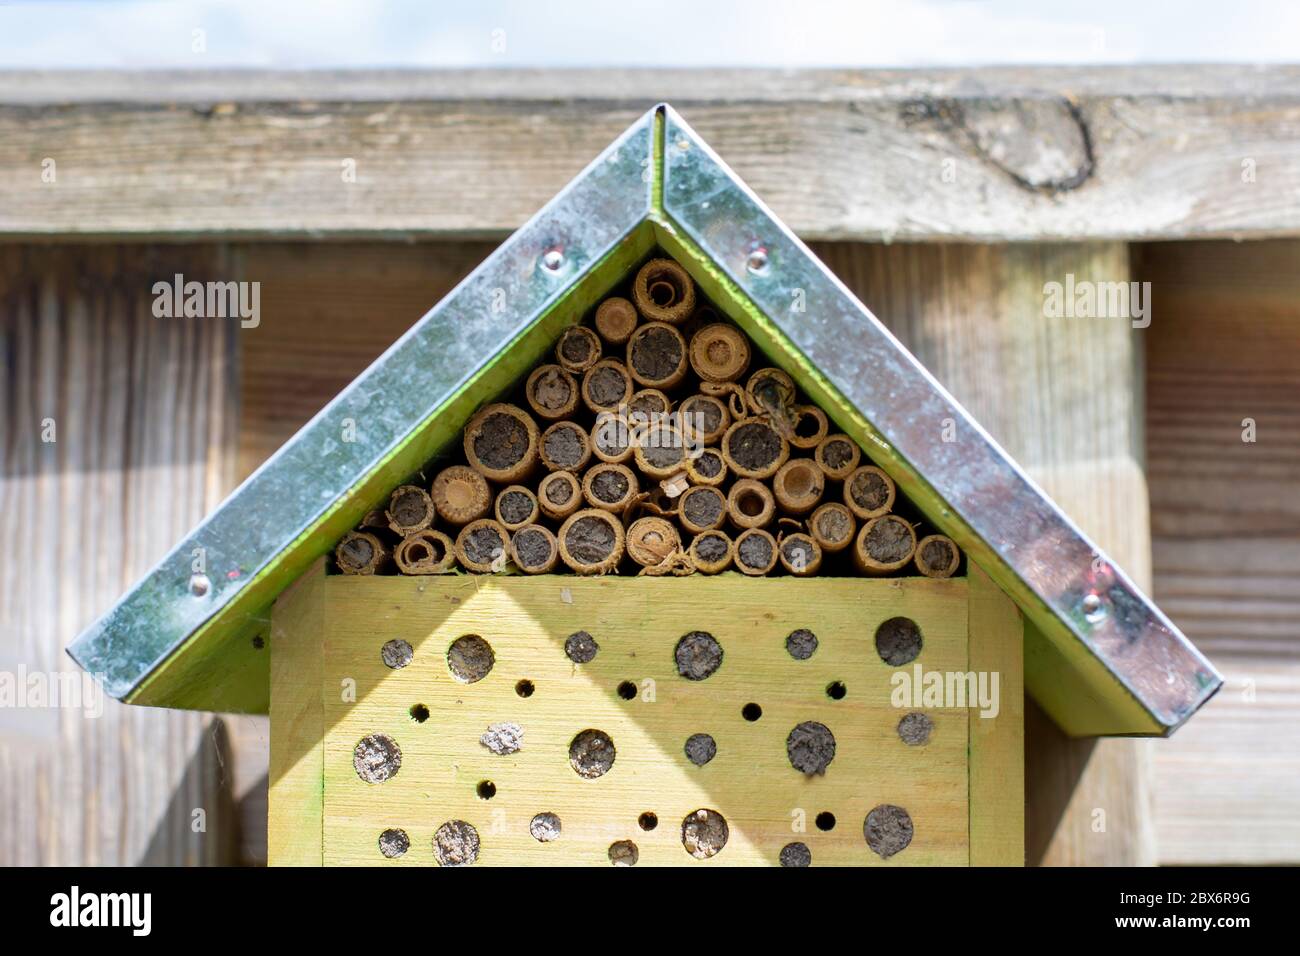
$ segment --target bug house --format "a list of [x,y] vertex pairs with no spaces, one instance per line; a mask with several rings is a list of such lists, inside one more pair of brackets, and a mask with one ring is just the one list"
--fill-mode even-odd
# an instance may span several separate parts
[[253,475],[72,647],[73,657],[127,703],[271,714],[269,849],[271,863],[393,865],[1019,865],[1025,860],[1024,695],[1069,736],[1169,735],[1218,689],[1221,678],[1157,608],[1024,474],[937,382],[759,201],[670,107],[644,115]]

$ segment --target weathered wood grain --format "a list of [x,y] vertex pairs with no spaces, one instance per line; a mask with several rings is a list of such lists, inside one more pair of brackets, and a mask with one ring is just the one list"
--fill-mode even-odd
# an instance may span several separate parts
[[[891,703],[893,669],[875,652],[874,627],[889,617],[906,614],[919,624],[925,639],[918,661],[926,670],[965,671],[968,587],[965,580],[751,579],[732,573],[713,578],[443,577],[326,577],[325,660],[319,686],[325,698],[325,862],[385,864],[376,842],[383,828],[401,827],[412,847],[396,864],[430,865],[434,832],[444,821],[464,819],[480,832],[483,865],[609,865],[609,844],[626,838],[638,844],[640,865],[691,865],[681,841],[682,820],[697,808],[715,809],[728,820],[731,839],[710,865],[776,864],[781,848],[796,839],[809,845],[815,865],[966,864],[968,857],[966,710],[925,708],[936,728],[926,746],[906,746],[895,729],[903,712]],[[807,777],[790,766],[784,743],[791,728],[807,719],[825,723],[837,738],[834,760],[824,775]],[[884,802],[907,808],[916,829],[910,846],[886,862],[870,851],[862,833],[867,811]],[[723,647],[722,666],[707,680],[690,682],[676,674],[673,648],[684,633],[698,629],[712,633]],[[399,773],[379,785],[362,781],[352,766],[357,741],[372,733],[389,734],[402,750]],[[568,764],[570,739],[588,727],[606,731],[617,749],[613,768],[598,779],[582,779]],[[489,641],[496,659],[485,679],[468,685],[453,678],[446,661],[450,643],[469,632]],[[490,722],[514,721],[523,727],[523,749],[496,756],[478,742]],[[564,655],[565,638],[582,628],[600,644],[594,661],[576,666]],[[688,736],[702,732],[715,737],[718,755],[702,768],[690,764],[682,750]],[[529,836],[529,821],[539,812],[556,812],[564,826],[560,839],[543,845]],[[799,626],[813,630],[820,643],[810,660],[797,661],[786,652],[785,637]],[[412,663],[396,671],[382,664],[379,647],[390,638],[406,639],[416,651]],[[649,810],[660,821],[654,830],[641,830],[637,817]],[[834,828],[822,831],[814,820],[823,811],[835,815]],[[845,682],[847,694],[836,701],[825,690],[834,681]],[[637,697],[627,701],[617,691],[622,682],[635,683]],[[342,699],[340,686],[355,680],[356,701]],[[741,716],[747,703],[761,705],[758,721]],[[418,703],[431,713],[422,724],[409,715]],[[496,786],[490,800],[477,795],[481,780]],[[525,699],[515,689],[526,678],[535,688]],[[1011,717],[997,731],[1015,733]]]
[[[1155,312],[1147,334],[1147,455],[1151,494],[1156,599],[1225,674],[1225,689],[1184,729],[1156,749],[1155,807],[1162,861],[1181,864],[1300,863],[1300,497],[1300,243],[1288,241],[1244,244],[1209,243],[1140,246],[1134,264],[1139,278],[1151,281]],[[1254,421],[1256,442],[1244,441],[1247,419]]]
[[[235,359],[232,329],[219,322],[155,319],[150,310],[152,282],[175,271],[218,268],[221,249],[74,247],[52,249],[0,247],[0,421],[0,552],[11,557],[0,580],[0,671],[68,680],[80,690],[82,675],[62,647],[106,609],[232,486],[234,473]],[[4,795],[0,823],[0,862],[15,864],[103,865],[220,863],[234,860],[236,828],[229,811],[229,755],[223,726],[209,715],[124,707],[94,690],[85,707],[0,707],[0,773]],[[53,420],[55,442],[41,441],[45,419]]]
[[[969,240],[1246,237],[1300,235],[1300,71],[1293,67],[1198,67],[977,69],[925,71],[488,71],[316,73],[0,73],[0,234],[50,238],[83,236],[430,237],[500,236],[521,224],[643,110],[667,99],[795,231],[806,238]],[[41,179],[45,160],[55,161],[56,182]]]

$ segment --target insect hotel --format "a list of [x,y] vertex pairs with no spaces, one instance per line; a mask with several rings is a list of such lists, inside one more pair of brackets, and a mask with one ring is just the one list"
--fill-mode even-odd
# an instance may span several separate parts
[[1024,693],[1070,736],[1169,735],[1220,687],[1219,675],[1129,579],[1076,528],[889,333],[750,192],[671,108],[648,112],[282,448],[72,648],[73,656],[123,701],[158,706],[271,714],[269,860],[278,864],[447,865],[1018,865],[1024,862]]

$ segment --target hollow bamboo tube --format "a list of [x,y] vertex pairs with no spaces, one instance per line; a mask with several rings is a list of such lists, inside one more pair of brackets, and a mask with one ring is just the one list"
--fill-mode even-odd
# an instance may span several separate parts
[[537,463],[539,434],[536,424],[528,413],[514,405],[499,403],[486,406],[471,419],[464,432],[463,446],[469,465],[488,479],[504,484],[515,483],[526,477]]
[[732,562],[734,549],[731,539],[721,530],[711,530],[699,534],[692,540],[688,554],[695,568],[703,574],[716,574],[725,570]]
[[772,415],[778,412],[783,412],[787,414],[795,399],[796,391],[792,378],[781,369],[774,367],[767,367],[756,370],[749,378],[744,389],[748,405],[753,415]]
[[794,447],[804,450],[816,448],[828,434],[829,421],[824,411],[815,405],[807,404],[794,406],[792,410],[794,420],[793,433],[789,439]]
[[694,310],[696,300],[694,282],[684,268],[671,259],[652,259],[638,271],[633,284],[633,301],[641,315],[650,321],[678,324],[685,320]]
[[566,420],[553,423],[542,433],[539,446],[539,455],[544,467],[551,471],[565,471],[578,472],[587,465],[592,453],[590,438],[586,430],[575,422]]
[[681,333],[675,328],[663,322],[649,322],[636,329],[626,346],[626,366],[634,381],[645,387],[660,389],[671,389],[684,378],[688,364],[687,345]]
[[718,442],[725,433],[730,424],[730,416],[725,402],[714,396],[698,394],[686,398],[679,405],[676,412],[679,426],[687,439],[699,445],[708,445]]
[[940,534],[932,534],[923,538],[917,543],[914,560],[917,570],[926,577],[943,578],[951,577],[956,571],[960,563],[961,557],[960,551],[952,539]]
[[511,557],[517,567],[525,574],[539,574],[551,572],[557,563],[559,556],[558,544],[554,534],[544,526],[536,524],[529,524],[513,533],[510,544]]
[[431,497],[424,489],[414,485],[402,485],[392,492],[385,515],[388,526],[393,532],[403,537],[433,526],[436,512]]
[[812,459],[799,458],[787,461],[777,472],[773,479],[773,492],[777,501],[786,512],[797,515],[806,514],[815,508],[823,495],[825,484],[825,475]]
[[603,462],[614,463],[622,463],[632,458],[634,453],[630,425],[625,415],[609,412],[598,416],[591,432],[591,444],[594,455]]
[[832,434],[824,438],[817,446],[813,458],[829,479],[844,480],[859,466],[861,451],[858,445],[845,434]]
[[720,451],[714,448],[700,449],[695,456],[688,456],[686,464],[687,475],[694,484],[717,486],[725,482],[728,476],[726,463]]
[[756,479],[770,478],[789,458],[789,444],[770,422],[755,417],[733,423],[723,437],[721,449],[729,469],[739,476]]
[[702,380],[718,383],[733,381],[743,375],[749,364],[751,354],[747,337],[735,326],[719,322],[703,327],[691,337],[689,353],[691,367]]
[[560,337],[557,343],[555,354],[557,363],[567,371],[574,374],[581,374],[601,359],[602,343],[596,332],[585,326],[570,326]]
[[581,394],[584,404],[593,412],[597,414],[616,411],[630,399],[633,391],[632,380],[624,364],[616,359],[602,359],[585,372],[581,384]]
[[532,410],[541,418],[552,421],[565,418],[573,414],[579,399],[579,390],[577,381],[572,374],[559,365],[549,364],[536,367],[528,377],[525,388],[525,394]]
[[463,527],[458,534],[455,543],[456,557],[465,569],[477,573],[490,573],[503,571],[509,556],[509,534],[501,524],[492,519],[483,518],[471,522]]
[[778,559],[778,548],[775,540],[769,532],[760,528],[748,528],[738,535],[734,543],[733,561],[739,571],[747,575],[754,576],[767,575],[774,567]]
[[388,557],[388,550],[377,536],[368,532],[349,531],[335,548],[335,560],[340,571],[346,574],[359,575],[372,575],[384,564]]
[[882,470],[874,465],[859,466],[845,481],[843,490],[844,502],[857,517],[866,520],[876,518],[886,514],[892,509],[896,496],[896,488],[892,479]]
[[395,551],[394,560],[399,570],[405,575],[426,575],[444,573],[454,568],[456,557],[454,541],[443,532],[425,528],[408,535],[400,542]]
[[540,513],[539,504],[533,491],[523,485],[511,485],[502,490],[496,497],[494,513],[497,521],[511,533],[525,526],[536,522]]
[[819,571],[823,556],[821,547],[814,538],[805,533],[799,532],[785,536],[780,542],[778,548],[780,564],[791,574],[797,576],[813,576]]
[[721,527],[728,515],[727,500],[717,488],[704,485],[697,485],[689,488],[679,497],[678,508],[679,519],[685,529],[693,535]]
[[681,548],[680,536],[671,521],[655,516],[647,516],[638,519],[626,530],[626,552],[638,564],[644,567],[652,567],[662,563]]
[[625,465],[610,463],[598,463],[590,468],[585,474],[582,481],[583,497],[590,506],[616,514],[622,514],[630,502],[639,492],[639,482],[635,473]]
[[579,511],[569,516],[564,522],[557,537],[561,560],[570,568],[579,574],[600,574],[613,570],[622,558],[625,546],[624,529],[619,519],[608,512],[592,508]]
[[575,475],[566,471],[558,471],[547,474],[540,482],[537,495],[539,506],[543,514],[550,518],[557,520],[565,518],[575,512],[582,505],[581,486]]
[[491,507],[492,499],[488,484],[483,475],[474,469],[463,465],[454,465],[444,469],[435,477],[431,487],[431,496],[439,517],[450,524],[462,525],[485,516]]
[[813,538],[826,553],[837,553],[849,547],[853,542],[856,529],[856,520],[851,511],[842,503],[829,502],[821,505],[814,511],[809,521],[809,527]]
[[854,560],[860,570],[867,575],[883,575],[899,570],[912,560],[916,547],[915,529],[904,519],[892,513],[868,520],[859,531],[853,551]]
[[625,344],[632,334],[638,322],[638,316],[635,306],[626,298],[612,297],[603,301],[597,309],[595,317],[595,325],[598,333],[609,345],[616,346]]
[[638,430],[634,439],[634,455],[638,468],[648,476],[661,479],[670,477],[685,470],[688,450],[679,430],[665,422],[659,422]]
[[776,506],[773,494],[763,483],[754,479],[740,479],[733,484],[728,493],[727,500],[727,514],[734,526],[740,529],[745,529],[761,527],[770,523],[775,515]]

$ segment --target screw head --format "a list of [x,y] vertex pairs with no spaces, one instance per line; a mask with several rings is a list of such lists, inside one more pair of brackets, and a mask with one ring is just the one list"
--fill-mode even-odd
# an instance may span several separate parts
[[1084,596],[1081,603],[1081,609],[1088,623],[1097,624],[1106,617],[1106,609],[1101,597],[1093,591]]
[[753,249],[749,254],[746,260],[746,265],[747,271],[756,276],[762,276],[768,273],[770,266],[770,261],[766,248],[760,246]]
[[206,574],[196,573],[192,575],[189,584],[189,589],[191,594],[196,597],[202,597],[209,593],[212,584]]
[[551,273],[558,273],[563,267],[565,262],[565,258],[561,249],[557,248],[551,248],[544,253],[541,260],[542,268]]

